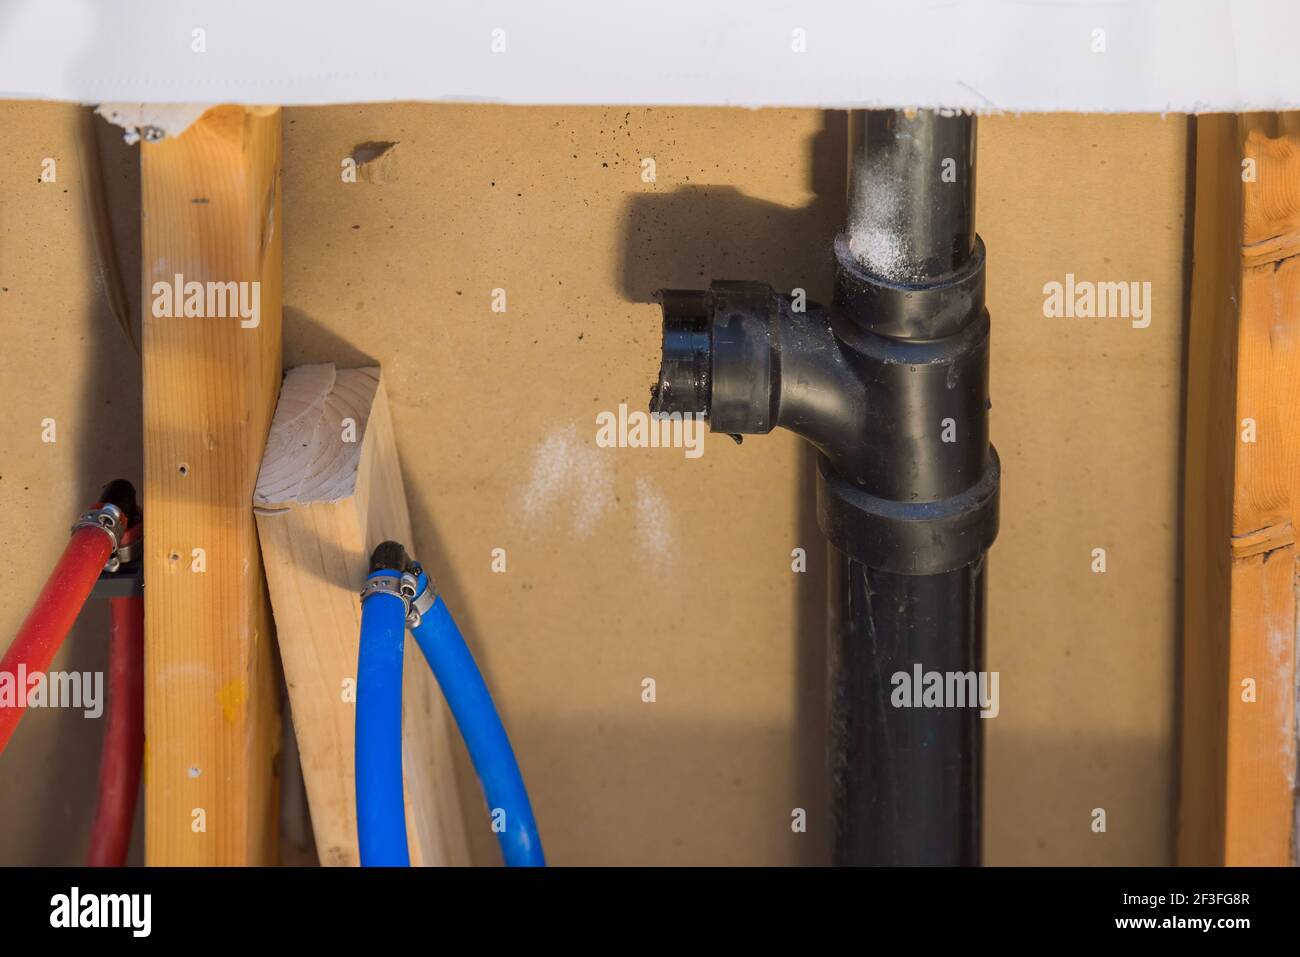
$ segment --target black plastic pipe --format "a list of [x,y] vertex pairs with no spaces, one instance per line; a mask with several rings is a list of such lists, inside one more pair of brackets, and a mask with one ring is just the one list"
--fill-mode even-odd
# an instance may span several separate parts
[[831,617],[828,661],[830,705],[829,746],[838,864],[980,864],[984,735],[979,701],[941,699],[939,707],[898,707],[894,692],[915,684],[915,675],[962,676],[962,687],[979,687],[984,665],[985,599],[984,552],[996,531],[997,463],[988,439],[988,317],[983,307],[983,250],[975,235],[975,117],[871,112],[851,116],[848,240],[840,245],[836,300],[842,315],[864,336],[870,390],[868,418],[875,456],[866,471],[848,477],[884,502],[956,507],[975,527],[940,532],[956,540],[965,534],[981,547],[955,561],[909,565],[907,552],[864,557],[851,539],[831,548]]
[[849,118],[849,150],[850,158],[847,232],[852,253],[868,269],[886,279],[924,281],[959,271],[973,254],[975,241],[975,118],[963,115],[943,116],[933,112],[855,111]]
[[830,712],[828,751],[835,822],[835,861],[842,864],[979,864],[983,733],[979,696],[921,704],[915,696],[896,694],[902,683],[937,673],[946,687],[979,688],[983,671],[985,555],[996,534],[999,464],[987,437],[989,317],[984,307],[984,248],[974,231],[974,117],[885,111],[851,114],[848,227],[835,243],[836,277],[832,309],[809,304],[805,313],[761,282],[714,282],[708,290],[663,290],[664,351],[651,411],[704,414],[713,432],[764,433],[779,425],[804,436],[819,449],[818,521],[831,546],[828,676]]
[[980,820],[983,759],[983,721],[974,707],[895,708],[893,674],[912,674],[917,664],[930,673],[978,673],[983,664],[984,577],[983,560],[954,571],[932,575],[894,574],[869,567],[831,547],[828,674],[830,719],[829,754],[835,822],[834,860],[839,864],[905,865],[977,865],[981,858]]

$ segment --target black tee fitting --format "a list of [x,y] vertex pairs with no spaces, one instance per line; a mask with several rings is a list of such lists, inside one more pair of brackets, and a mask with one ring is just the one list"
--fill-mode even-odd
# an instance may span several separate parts
[[958,270],[929,283],[899,283],[869,274],[851,253],[846,236],[836,242],[835,306],[831,314],[813,302],[797,313],[793,297],[779,295],[764,282],[715,280],[707,290],[662,290],[663,359],[650,404],[653,414],[688,413],[707,417],[711,432],[763,435],[779,425],[806,438],[823,454],[818,485],[818,521],[830,541],[848,556],[879,569],[905,574],[934,574],[974,562],[996,536],[999,466],[987,435],[989,318],[983,304],[985,248],[979,240]]
[[651,411],[656,414],[684,413],[706,416],[712,431],[733,434],[766,434],[779,425],[808,439],[839,468],[853,475],[861,468],[868,451],[861,426],[865,412],[865,389],[831,328],[830,318],[821,306],[807,302],[805,312],[797,312],[793,298],[779,295],[766,283],[746,281],[714,281],[708,290],[663,290],[658,294],[664,313],[664,349],[658,383],[652,389]]

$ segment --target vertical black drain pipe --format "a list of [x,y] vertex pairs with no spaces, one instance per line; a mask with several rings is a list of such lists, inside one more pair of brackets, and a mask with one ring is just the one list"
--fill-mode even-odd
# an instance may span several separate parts
[[705,291],[664,290],[664,354],[652,410],[706,414],[713,432],[764,433],[779,425],[803,435],[819,449],[818,522],[830,543],[829,754],[838,864],[979,864],[983,744],[979,700],[927,702],[916,680],[938,672],[945,688],[978,689],[984,648],[984,557],[996,534],[999,465],[987,438],[989,317],[984,307],[984,248],[974,232],[974,117],[883,111],[852,114],[848,229],[836,241],[835,301],[829,312],[810,304],[804,314],[762,282],[715,282]]
[[[850,185],[847,242],[840,245],[836,293],[837,312],[875,348],[864,349],[873,461],[862,474],[846,476],[878,500],[861,513],[877,522],[898,502],[914,509],[951,507],[989,475],[996,490],[996,471],[988,439],[988,317],[983,308],[983,255],[974,230],[975,117],[858,111],[850,119]],[[871,557],[844,540],[832,549],[829,652],[830,758],[837,863],[977,865],[981,859],[983,729],[978,707],[894,707],[895,688],[919,698],[915,671],[980,675],[984,661],[985,581],[983,549],[945,561],[925,544]],[[983,495],[954,511],[978,514]],[[908,674],[910,689],[892,683],[897,673]],[[973,538],[986,548],[992,527]],[[941,528],[920,518],[918,524],[929,532]],[[944,528],[940,537],[960,536],[960,531]],[[832,509],[851,499],[836,497]]]

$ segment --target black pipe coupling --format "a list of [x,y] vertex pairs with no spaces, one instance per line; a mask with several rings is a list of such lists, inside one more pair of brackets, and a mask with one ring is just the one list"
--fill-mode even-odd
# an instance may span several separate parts
[[707,417],[712,432],[759,435],[781,426],[804,436],[819,450],[818,517],[822,531],[841,552],[871,567],[901,574],[938,574],[976,562],[997,536],[1000,467],[988,437],[989,316],[984,306],[984,246],[977,239],[972,255],[954,273],[918,283],[897,283],[864,271],[841,236],[834,246],[837,263],[834,302],[830,312],[811,301],[799,312],[793,299],[758,281],[714,281],[707,290],[663,290],[657,295],[663,310],[663,360],[650,402],[653,414],[690,413]]
[[389,539],[380,543],[372,550],[369,570],[371,574],[386,571],[399,575],[413,572],[413,563],[405,548],[401,543]]
[[860,426],[865,412],[866,392],[832,328],[830,317],[820,305],[808,303],[804,312],[797,312],[793,298],[779,295],[766,283],[747,281],[714,281],[708,290],[661,290],[657,295],[664,313],[663,357],[658,382],[652,389],[651,410],[654,415],[681,413],[706,416],[711,431],[732,434],[766,434],[779,425],[803,436],[850,473],[870,454]]

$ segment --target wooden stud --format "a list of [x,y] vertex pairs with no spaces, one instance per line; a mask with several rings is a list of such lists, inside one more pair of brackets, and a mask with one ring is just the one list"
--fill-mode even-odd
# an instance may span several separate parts
[[280,111],[273,108],[215,107],[178,137],[142,145],[143,358],[146,651],[146,861],[152,865],[251,865],[275,863],[279,795],[272,765],[281,738],[273,637],[251,500],[279,385],[281,365]]
[[1179,836],[1180,859],[1184,864],[1279,865],[1295,861],[1297,569],[1296,526],[1300,500],[1300,138],[1295,115],[1208,115],[1197,119],[1195,234],[1188,367],[1182,776]]
[[[359,590],[365,579],[370,552],[381,540],[398,540],[413,550],[410,523],[387,400],[378,369],[337,370],[329,364],[295,368],[285,378],[256,492],[257,519],[320,862],[329,866],[358,864],[354,769],[355,690],[360,616]],[[408,635],[404,664],[403,768],[405,783],[408,840],[414,865],[460,865],[470,860],[453,766],[447,708],[418,647]]]

